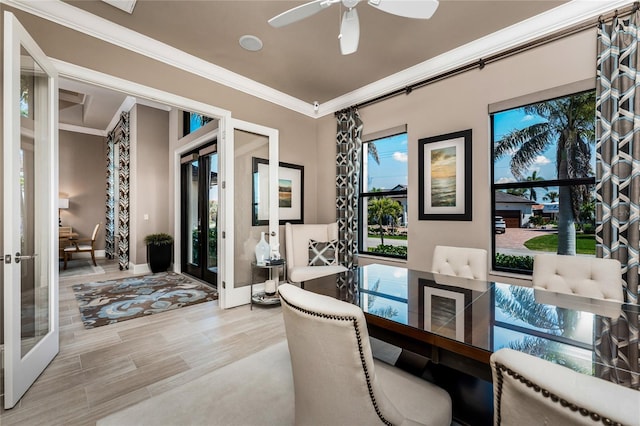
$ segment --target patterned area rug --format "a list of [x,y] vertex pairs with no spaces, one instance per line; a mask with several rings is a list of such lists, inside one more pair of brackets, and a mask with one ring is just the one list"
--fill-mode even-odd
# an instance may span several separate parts
[[193,281],[182,275],[168,272],[108,281],[97,282],[75,285],[73,287],[85,328],[93,328],[139,317],[158,313],[208,301],[217,300],[218,296],[216,290],[206,285]]

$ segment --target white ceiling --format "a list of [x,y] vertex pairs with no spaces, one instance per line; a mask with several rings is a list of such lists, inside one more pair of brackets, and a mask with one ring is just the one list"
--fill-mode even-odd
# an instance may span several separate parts
[[[120,32],[130,39],[131,30],[154,39],[180,51],[258,83],[310,106],[317,100],[321,105],[358,92],[363,89],[415,69],[426,75],[435,69],[439,59],[450,53],[459,51],[472,42],[487,39],[498,33],[534,25],[529,35],[548,21],[550,26],[560,26],[554,22],[553,13],[564,9],[564,13],[578,2],[513,0],[488,1],[480,0],[440,0],[440,6],[430,20],[418,20],[398,17],[380,11],[362,2],[357,5],[361,25],[360,46],[356,53],[346,56],[340,55],[337,37],[342,6],[337,4],[309,18],[282,28],[273,28],[266,23],[268,19],[290,8],[305,3],[300,1],[244,0],[229,1],[211,0],[137,0],[131,14],[98,0],[68,0],[57,4],[108,24],[113,23],[122,27]],[[127,95],[68,81],[61,81],[60,88],[85,95],[83,104],[64,103],[59,114],[62,122],[104,130]],[[238,39],[247,33],[261,38],[265,46],[258,52],[248,52],[239,47]],[[623,0],[591,0],[590,4],[600,3],[600,8],[631,2]],[[41,7],[50,7],[51,3],[43,2]],[[78,22],[78,26],[95,25]],[[13,0],[17,3],[28,3],[21,0]]]

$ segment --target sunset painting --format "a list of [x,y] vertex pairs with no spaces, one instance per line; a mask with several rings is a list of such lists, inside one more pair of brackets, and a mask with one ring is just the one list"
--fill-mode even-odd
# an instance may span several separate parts
[[451,146],[445,148],[433,149],[431,152],[431,207],[456,207],[456,146]]
[[292,180],[286,179],[279,179],[279,207],[283,207],[288,208],[292,207]]

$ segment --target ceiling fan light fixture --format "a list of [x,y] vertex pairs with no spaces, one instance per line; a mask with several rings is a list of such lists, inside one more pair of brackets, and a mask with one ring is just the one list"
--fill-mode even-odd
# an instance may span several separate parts
[[239,42],[240,46],[246,50],[254,52],[262,49],[263,43],[261,39],[253,35],[244,35],[240,37]]

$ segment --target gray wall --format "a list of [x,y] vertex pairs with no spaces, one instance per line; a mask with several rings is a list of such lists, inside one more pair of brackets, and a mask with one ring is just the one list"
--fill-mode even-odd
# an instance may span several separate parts
[[[504,100],[587,79],[595,79],[596,61],[596,35],[593,29],[486,66],[483,70],[476,70],[415,90],[409,96],[403,95],[360,109],[365,135],[406,123],[408,128],[408,184],[409,229],[407,266],[414,269],[430,270],[434,245],[445,245],[475,247],[491,250],[492,232],[490,182],[490,135],[488,105]],[[473,146],[473,220],[469,222],[443,221],[418,221],[418,139],[471,128],[473,132],[472,142]],[[320,165],[317,177],[319,222],[335,220],[335,209],[332,201],[335,197],[334,185],[335,173],[335,118],[325,116],[318,124],[318,156]]]
[[83,134],[65,131],[59,131],[59,191],[69,195],[69,208],[60,210],[60,216],[63,226],[72,226],[74,231],[82,237],[90,237],[96,224],[101,222],[101,227],[98,234],[96,247],[99,251],[104,249],[105,202],[106,192],[105,180],[106,168],[106,143],[104,137]]
[[130,249],[130,261],[136,264],[146,264],[146,247],[144,243],[144,237],[149,234],[162,232],[171,234],[173,229],[169,221],[170,204],[167,194],[170,190],[169,175],[167,171],[167,166],[169,162],[169,113],[164,111],[140,105],[136,105],[131,112],[131,127],[132,159],[133,163],[131,181],[132,188],[131,221],[131,228],[136,234],[131,236]]

